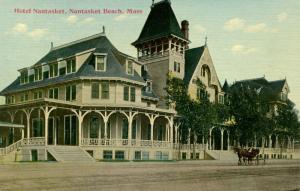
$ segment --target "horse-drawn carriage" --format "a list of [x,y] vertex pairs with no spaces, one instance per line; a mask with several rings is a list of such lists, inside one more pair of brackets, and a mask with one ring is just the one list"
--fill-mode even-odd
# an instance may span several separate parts
[[252,164],[252,163],[255,159],[255,164],[258,165],[259,163],[259,154],[260,150],[255,148],[246,149],[242,148],[234,147],[234,152],[237,153],[239,159],[238,164],[239,165],[243,165],[241,164],[247,165]]

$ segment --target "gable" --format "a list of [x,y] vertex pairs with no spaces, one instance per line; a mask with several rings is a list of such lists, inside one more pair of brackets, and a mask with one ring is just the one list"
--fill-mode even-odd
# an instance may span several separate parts
[[[191,79],[189,83],[192,83],[193,80],[198,78],[204,82],[204,83],[207,87],[214,86],[218,89],[218,93],[222,91],[221,85],[218,78],[215,68],[213,64],[212,58],[207,47],[205,47],[202,55],[199,61],[198,62],[196,67],[194,71]],[[210,76],[210,82],[208,85],[208,81],[206,82],[208,76],[203,77],[202,75],[201,77],[201,70],[204,66],[204,68],[209,68]]]

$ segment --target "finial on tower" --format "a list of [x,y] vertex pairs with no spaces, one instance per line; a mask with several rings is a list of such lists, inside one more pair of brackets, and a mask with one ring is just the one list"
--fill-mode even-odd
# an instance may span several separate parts
[[102,29],[102,33],[105,34],[105,26],[103,25]]
[[207,42],[208,38],[206,34],[205,41],[205,46],[207,46]]

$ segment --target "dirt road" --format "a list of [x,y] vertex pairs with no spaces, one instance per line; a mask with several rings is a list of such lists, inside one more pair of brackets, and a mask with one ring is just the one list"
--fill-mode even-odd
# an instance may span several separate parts
[[258,166],[238,166],[234,163],[230,162],[210,161],[184,161],[180,162],[107,162],[85,163],[48,163],[44,162],[36,163],[20,163],[4,165],[0,165],[0,191],[9,190],[110,190],[179,190],[216,191],[214,190],[231,191],[240,190],[245,191],[249,190],[253,191],[260,190],[274,191],[278,190],[291,191],[300,190],[300,161],[281,161]]

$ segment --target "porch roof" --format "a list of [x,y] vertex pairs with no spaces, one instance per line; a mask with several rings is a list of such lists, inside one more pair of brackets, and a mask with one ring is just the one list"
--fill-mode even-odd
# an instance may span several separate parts
[[24,128],[24,125],[19,124],[15,124],[7,122],[0,121],[0,127],[7,127],[20,128]]

